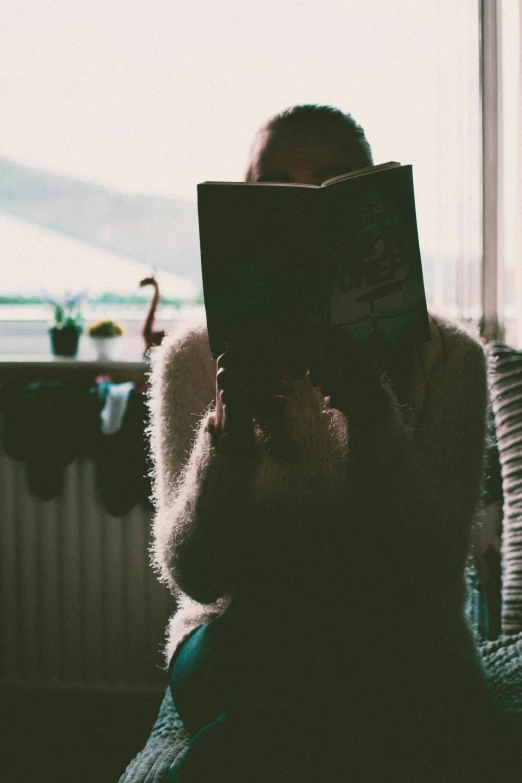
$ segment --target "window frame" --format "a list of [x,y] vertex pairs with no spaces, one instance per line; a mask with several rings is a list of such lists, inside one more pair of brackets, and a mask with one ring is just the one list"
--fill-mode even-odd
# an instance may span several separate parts
[[[502,114],[502,0],[479,0],[477,10],[479,14],[479,63],[481,130],[482,224],[481,297],[480,334],[485,341],[502,340],[505,334],[503,283],[504,279],[503,256],[503,220],[502,173],[503,169]],[[17,357],[13,355],[12,366],[42,362],[38,358]],[[9,363],[8,355],[1,356],[4,371]]]
[[480,0],[480,64],[482,147],[482,312],[480,327],[481,335],[486,341],[502,340],[505,333],[503,298],[503,251],[502,154],[502,77],[501,0]]

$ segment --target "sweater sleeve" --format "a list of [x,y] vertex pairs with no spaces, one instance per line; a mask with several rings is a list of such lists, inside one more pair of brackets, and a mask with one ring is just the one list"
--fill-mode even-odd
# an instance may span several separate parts
[[236,581],[244,537],[243,533],[250,500],[250,486],[255,470],[255,457],[247,459],[236,458],[216,453],[209,430],[209,420],[215,409],[215,364],[210,360],[206,333],[202,330],[192,330],[175,339],[167,339],[153,357],[149,401],[151,416],[150,432],[153,467],[153,487],[155,507],[153,558],[161,579],[174,591],[180,590],[199,603],[209,604],[228,593]]
[[444,547],[444,557],[448,565],[462,571],[468,552],[472,524],[480,498],[483,477],[487,434],[487,417],[488,395],[486,360],[483,348],[477,341],[455,327],[443,329],[439,326],[442,342],[442,368],[433,367],[427,378],[425,399],[416,434],[416,452],[419,458],[419,466],[427,477],[441,506],[440,528]]
[[398,406],[390,400],[382,415],[368,426],[358,427],[355,421],[349,431],[350,462],[354,491],[362,508],[371,509],[369,518],[381,521],[377,534],[384,535],[397,568],[404,568],[411,580],[444,590],[446,586],[460,584],[468,551],[471,527],[480,492],[486,431],[487,388],[484,352],[477,342],[460,330],[446,327],[442,331],[442,348],[438,360],[432,364],[425,379],[425,395],[419,419],[413,431],[405,426]]

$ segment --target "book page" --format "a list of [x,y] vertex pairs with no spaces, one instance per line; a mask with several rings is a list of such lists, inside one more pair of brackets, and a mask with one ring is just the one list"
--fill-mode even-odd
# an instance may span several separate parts
[[369,174],[377,173],[377,172],[389,169],[401,167],[400,163],[392,161],[385,163],[363,168],[344,174],[339,175],[323,182],[320,187],[324,187],[335,184],[335,183],[349,179]]
[[300,183],[286,182],[272,182],[268,181],[256,182],[243,182],[233,181],[229,182],[217,181],[203,181],[200,185],[238,186],[247,187],[258,186],[284,188],[309,188],[316,189],[322,186],[317,185]]

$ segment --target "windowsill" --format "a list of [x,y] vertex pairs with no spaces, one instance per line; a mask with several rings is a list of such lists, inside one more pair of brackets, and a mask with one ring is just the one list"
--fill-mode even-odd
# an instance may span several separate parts
[[56,357],[52,355],[28,354],[0,354],[0,379],[16,377],[46,379],[54,377],[62,378],[66,375],[90,376],[94,378],[99,375],[109,375],[115,381],[124,381],[131,380],[141,384],[145,382],[150,363],[143,359],[132,360],[126,359],[114,361],[92,359],[61,357]]

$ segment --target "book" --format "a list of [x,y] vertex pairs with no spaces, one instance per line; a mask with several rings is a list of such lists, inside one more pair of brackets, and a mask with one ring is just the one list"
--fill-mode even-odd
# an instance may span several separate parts
[[212,358],[235,346],[254,348],[265,335],[300,335],[309,321],[340,326],[378,354],[429,340],[429,328],[416,219],[412,166],[391,162],[334,177],[319,186],[285,183],[204,182],[198,185],[198,212],[204,299]]

